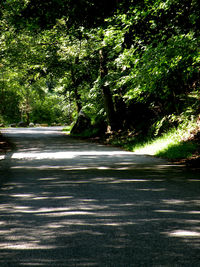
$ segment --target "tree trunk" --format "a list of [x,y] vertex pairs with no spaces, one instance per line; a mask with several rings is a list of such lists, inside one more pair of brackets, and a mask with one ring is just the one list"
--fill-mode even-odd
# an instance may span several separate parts
[[[79,93],[77,87],[78,89],[78,83],[76,77],[76,72],[73,67],[72,65],[71,72],[71,76],[74,89],[75,100],[77,108],[78,113],[80,112],[82,108],[81,97]],[[79,57],[76,57],[75,62],[74,64],[78,64],[79,59],[77,58]]]
[[[104,83],[102,83],[102,87],[101,85],[103,96],[104,102],[104,106],[107,116],[108,122],[111,127],[112,130],[115,130],[117,127],[116,118],[115,114],[114,105],[111,92],[109,86]],[[99,52],[100,66],[100,77],[102,82],[108,73],[108,71],[106,65],[106,57],[105,52],[102,48]]]
[[81,111],[82,107],[81,98],[79,93],[77,89],[77,87],[74,87],[75,100],[77,108],[77,112],[79,113]]

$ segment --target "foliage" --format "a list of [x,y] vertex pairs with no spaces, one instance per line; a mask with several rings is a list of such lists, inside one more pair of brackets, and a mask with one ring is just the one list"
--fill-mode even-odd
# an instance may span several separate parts
[[192,156],[197,150],[198,145],[190,141],[188,142],[180,142],[176,144],[172,144],[168,145],[169,146],[161,151],[158,151],[155,155],[159,157],[162,157],[173,160],[180,159],[186,159],[192,157]]
[[65,0],[42,1],[24,0],[5,0],[1,2],[0,35],[0,102],[1,120],[8,122],[21,120],[50,123],[70,123],[75,120],[79,111],[83,110],[91,119],[93,125],[102,125],[110,123],[111,106],[115,118],[116,130],[132,131],[135,135],[141,133],[148,137],[157,137],[167,132],[170,128],[177,127],[190,118],[199,114],[200,63],[199,36],[200,3],[196,0],[166,0],[147,1],[135,0],[111,1],[105,5],[105,1]]
[[181,118],[174,118],[174,120],[179,120],[180,124],[176,127],[166,129],[165,133],[160,136],[153,137],[151,136],[144,138],[140,136],[134,136],[128,139],[120,141],[120,139],[117,143],[115,139],[113,143],[122,146],[128,150],[133,151],[137,154],[144,154],[153,155],[166,158],[172,160],[189,158],[199,150],[199,141],[195,139],[198,134],[200,129],[199,124],[199,118],[193,117],[188,117],[183,114]]

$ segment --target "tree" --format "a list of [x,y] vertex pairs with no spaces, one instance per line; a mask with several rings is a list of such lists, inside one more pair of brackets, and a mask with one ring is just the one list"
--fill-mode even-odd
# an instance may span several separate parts
[[[173,113],[179,114],[185,110],[191,101],[190,92],[199,91],[199,29],[200,3],[196,0],[143,1],[139,0],[117,1],[112,0],[104,7],[105,1],[68,0],[34,1],[4,0],[1,4],[1,28],[5,31],[1,35],[1,64],[5,65],[4,74],[12,78],[13,73],[11,69],[15,68],[18,83],[27,94],[33,91],[36,99],[41,87],[45,95],[56,94],[62,94],[68,103],[76,104],[78,113],[81,109],[88,113],[94,122],[100,117],[105,119],[105,110],[108,123],[114,128],[129,127],[138,123],[139,117],[150,115],[154,121],[157,116],[163,116]],[[19,93],[20,101],[22,101],[23,95]],[[1,94],[6,94],[4,89]]]

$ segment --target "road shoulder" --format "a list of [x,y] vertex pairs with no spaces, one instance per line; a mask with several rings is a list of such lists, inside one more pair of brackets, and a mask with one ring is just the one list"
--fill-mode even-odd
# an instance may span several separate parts
[[14,147],[14,146],[6,137],[1,134],[1,131],[0,134],[0,155],[2,155],[7,154],[5,153],[11,151]]

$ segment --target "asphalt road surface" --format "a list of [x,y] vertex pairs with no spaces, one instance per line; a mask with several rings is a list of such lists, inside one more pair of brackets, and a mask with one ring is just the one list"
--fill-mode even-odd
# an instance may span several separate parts
[[3,132],[16,144],[16,149],[0,157],[0,266],[46,266],[100,266],[104,267],[155,266],[200,266],[200,173],[194,170],[189,170],[185,168],[171,165],[163,160],[147,156],[126,152],[117,148],[79,141],[63,134],[60,128],[51,128],[7,129]]

